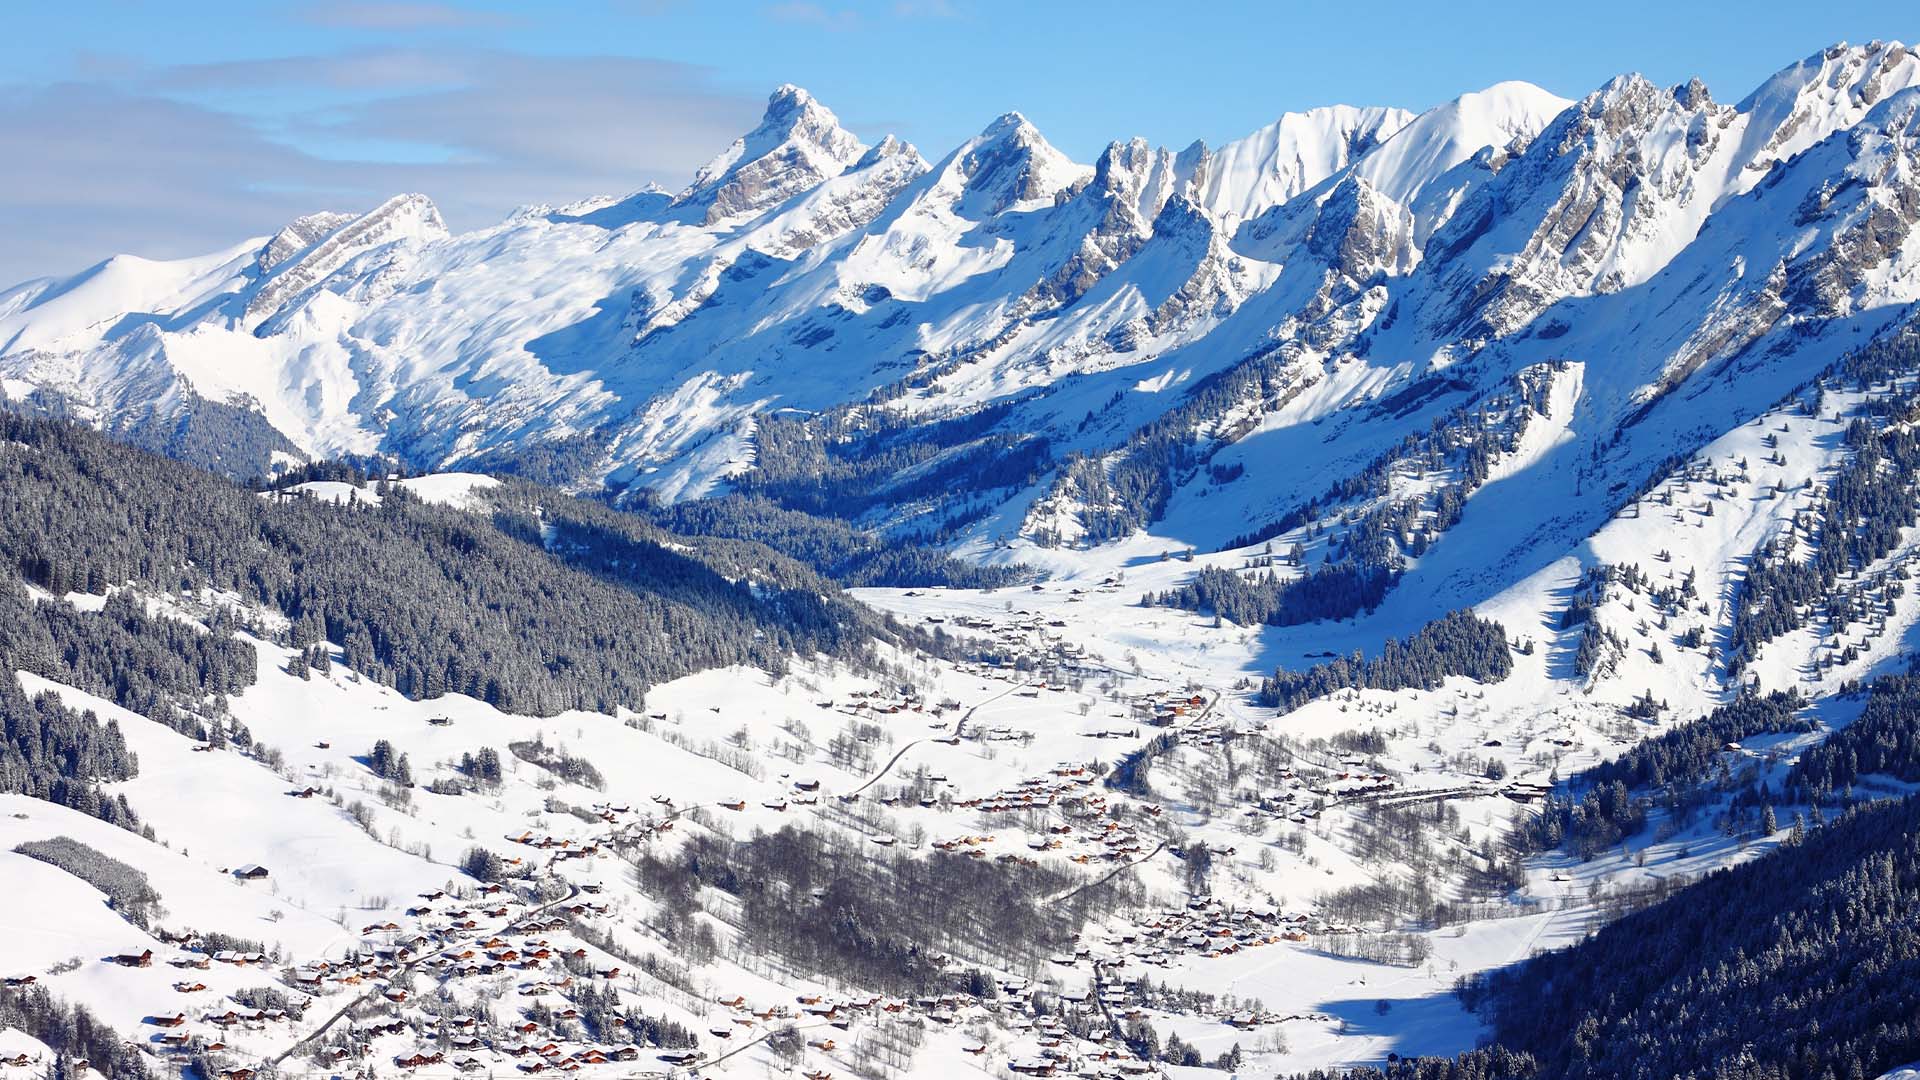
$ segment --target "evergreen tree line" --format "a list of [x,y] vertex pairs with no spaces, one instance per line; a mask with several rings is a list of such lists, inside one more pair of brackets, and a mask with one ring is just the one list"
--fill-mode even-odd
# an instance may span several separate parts
[[[460,691],[513,711],[550,715],[563,710],[638,707],[648,685],[702,668],[738,663],[777,668],[793,652],[857,653],[879,623],[817,575],[762,546],[733,541],[688,541],[675,551],[665,535],[625,515],[524,484],[507,490],[495,517],[424,504],[396,486],[380,506],[354,509],[297,497],[264,498],[216,476],[120,446],[77,425],[0,413],[0,562],[53,589],[127,583],[155,592],[216,588],[289,617],[288,643],[300,649],[324,640],[341,646],[348,667],[417,699]],[[565,532],[567,542],[547,550],[543,523]],[[633,523],[608,528],[600,515]]]
[[1916,479],[1920,469],[1920,439],[1909,425],[1920,405],[1920,387],[1902,381],[1920,370],[1920,326],[1908,325],[1845,356],[1814,380],[1814,387],[1845,386],[1861,393],[1886,382],[1893,385],[1860,406],[1843,439],[1849,455],[1795,529],[1806,533],[1813,548],[1809,558],[1799,555],[1793,535],[1768,541],[1753,556],[1734,617],[1733,642],[1736,661],[1747,659],[1764,643],[1806,625],[1812,613],[1825,608],[1839,578],[1885,557],[1898,544],[1903,530],[1916,522]]
[[1905,783],[1920,781],[1920,674],[1910,673],[1875,679],[1860,715],[1853,722],[1829,735],[1824,741],[1801,752],[1797,763],[1789,770],[1783,786],[1794,801],[1819,805],[1844,794],[1865,775],[1878,775]]
[[101,723],[93,713],[79,714],[61,704],[51,692],[28,698],[13,675],[0,664],[0,783],[0,792],[21,794],[65,806],[131,830],[138,827],[138,820],[123,795],[107,796],[98,783],[131,779],[139,768],[115,721]]
[[1281,578],[1270,569],[1249,575],[1218,567],[1204,567],[1183,585],[1148,598],[1156,605],[1216,615],[1243,626],[1259,625],[1292,626],[1315,621],[1344,618],[1376,608],[1400,575],[1398,556],[1391,555],[1352,562],[1330,562],[1292,578]]
[[1484,683],[1500,682],[1512,671],[1512,659],[1505,630],[1498,622],[1478,617],[1469,610],[1459,610],[1430,623],[1405,639],[1389,639],[1378,656],[1370,660],[1357,650],[1351,657],[1338,658],[1298,672],[1281,669],[1260,684],[1257,702],[1286,712],[1340,689],[1438,689],[1447,676],[1466,676]]
[[[1197,382],[1177,405],[1131,433],[1118,449],[1107,455],[1072,454],[1064,461],[1053,486],[1053,494],[1072,494],[1081,506],[1081,524],[1086,542],[1097,544],[1131,535],[1138,528],[1159,519],[1177,486],[1208,463],[1219,450],[1252,432],[1262,416],[1280,407],[1299,390],[1299,374],[1292,370],[1296,355],[1276,348],[1267,348]],[[1240,418],[1223,427],[1219,418],[1230,415]],[[1081,427],[1091,424],[1096,417],[1089,411]]]
[[956,559],[924,545],[926,537],[890,538],[856,527],[844,521],[784,507],[767,497],[735,494],[638,509],[660,527],[679,534],[758,541],[813,568],[845,586],[919,588],[943,586],[957,588],[995,588],[1019,582],[1029,575],[1019,568],[979,566]]
[[1543,1077],[1637,1080],[1844,1080],[1876,1076],[1920,1056],[1920,797],[1857,807],[1804,842],[1786,844],[1767,856],[1712,874],[1661,903],[1611,923],[1580,944],[1466,981],[1462,999],[1489,1019],[1498,1044],[1538,1059]]
[[1564,848],[1585,861],[1641,832],[1647,822],[1649,803],[1657,798],[1675,810],[1690,805],[1700,784],[1726,771],[1724,756],[1726,745],[1758,735],[1807,732],[1812,724],[1801,714],[1807,702],[1790,689],[1762,695],[1748,693],[1700,718],[1680,725],[1631,747],[1617,758],[1591,767],[1570,780],[1569,790],[1549,796],[1538,814],[1517,818],[1511,837],[1512,846],[1525,854]]
[[1679,725],[1631,747],[1616,758],[1585,770],[1573,781],[1576,787],[1596,786],[1618,781],[1636,790],[1651,790],[1671,785],[1703,782],[1715,769],[1726,744],[1763,734],[1802,733],[1812,730],[1811,721],[1801,714],[1809,702],[1792,689],[1764,694],[1745,693],[1703,717]]
[[[118,442],[236,480],[262,474],[273,466],[275,453],[298,458],[303,453],[254,409],[207,400],[189,391],[176,391],[171,409],[152,408],[112,414],[105,421],[107,433]],[[22,399],[0,399],[0,409],[58,419],[72,419],[80,414],[69,397],[41,386]]]
[[731,481],[737,493],[766,498],[781,507],[824,518],[857,519],[872,512],[921,502],[940,510],[962,504],[940,527],[922,531],[921,541],[936,544],[961,525],[992,508],[978,497],[994,490],[1024,487],[1036,482],[1052,460],[1049,440],[1027,433],[993,431],[1012,414],[1014,403],[998,403],[966,414],[936,419],[859,404],[843,405],[804,417],[789,413],[766,413],[756,419],[754,467]]
[[64,1080],[75,1075],[73,1064],[85,1060],[91,1068],[109,1080],[150,1080],[139,1050],[83,1005],[70,1005],[56,998],[42,985],[20,988],[0,987],[0,1030],[17,1029],[45,1044],[57,1058],[43,1074],[53,1080]]
[[15,848],[16,852],[57,867],[93,886],[108,897],[109,905],[131,923],[143,929],[149,929],[154,910],[162,899],[143,872],[70,837],[58,836],[45,840],[23,842]]
[[145,604],[127,589],[111,593],[98,612],[88,613],[61,601],[35,602],[19,584],[0,579],[0,667],[28,671],[94,694],[190,734],[197,734],[201,724],[186,713],[215,714],[225,711],[225,697],[253,684],[257,671],[255,648],[235,637],[230,609],[217,608],[205,629],[176,618],[148,614]]
[[1452,1058],[1434,1057],[1415,1057],[1403,1058],[1390,1054],[1387,1064],[1349,1069],[1317,1069],[1293,1075],[1289,1080],[1524,1080],[1545,1079],[1535,1060],[1529,1055],[1496,1045],[1464,1052]]

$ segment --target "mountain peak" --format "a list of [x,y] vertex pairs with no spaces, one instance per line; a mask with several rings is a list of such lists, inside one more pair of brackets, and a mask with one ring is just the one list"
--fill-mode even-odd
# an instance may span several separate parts
[[1197,200],[1211,213],[1246,220],[1307,190],[1360,158],[1413,119],[1415,114],[1403,109],[1338,105],[1285,114],[1266,127],[1222,145],[1206,162],[1204,187]]
[[[447,238],[449,234],[434,202],[423,194],[407,193],[393,196],[369,212],[342,222],[334,215],[311,215],[288,226],[296,235],[304,225],[310,231],[324,227],[308,244],[269,266],[264,258],[274,250],[274,244],[263,250],[260,266],[269,275],[244,308],[248,318],[256,322],[272,314],[304,291],[316,285],[361,253],[402,241],[428,242]],[[273,243],[291,234],[286,229]]]
[[256,262],[257,269],[264,274],[316,243],[340,227],[354,220],[358,215],[351,213],[332,211],[323,211],[300,216],[284,227],[261,249]]
[[1054,146],[1021,113],[1009,111],[998,117],[949,159],[965,178],[964,187],[969,201],[984,202],[987,213],[996,214],[1017,203],[1052,197],[1087,176],[1089,169],[1076,164]]
[[1898,42],[1873,41],[1861,47],[1837,43],[1775,73],[1737,106],[1740,112],[1750,115],[1747,145],[1757,167],[1793,156],[1839,129],[1854,125],[1879,103],[1908,88],[1920,84],[1920,50]]
[[687,189],[676,198],[675,206],[704,208],[706,224],[767,209],[839,173],[859,160],[867,147],[840,125],[837,117],[803,88],[785,83],[771,93],[761,123],[701,169]]
[[783,83],[770,94],[768,101],[768,114],[781,110],[802,108],[815,103],[815,99],[807,90],[793,83]]
[[1393,200],[1410,204],[1433,182],[1486,147],[1503,150],[1516,141],[1529,142],[1572,103],[1528,82],[1507,81],[1464,95],[1419,114],[1358,160],[1353,172],[1367,180],[1372,187]]
[[1022,129],[1031,129],[1032,125],[1021,112],[1009,110],[996,118],[982,132],[982,136],[994,136]]

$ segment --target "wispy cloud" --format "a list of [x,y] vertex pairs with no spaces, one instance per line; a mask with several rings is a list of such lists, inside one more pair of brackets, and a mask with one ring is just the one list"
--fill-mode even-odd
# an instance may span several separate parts
[[502,26],[510,20],[503,14],[436,3],[323,2],[304,5],[296,13],[298,18],[313,25],[379,31],[409,31]]
[[[706,69],[673,62],[623,57],[540,57],[496,50],[376,50],[161,68],[95,64],[102,77],[34,89],[0,87],[0,222],[0,284],[73,269],[117,251],[167,258],[208,251],[276,229],[290,217],[319,209],[362,209],[402,190],[432,195],[456,229],[488,225],[519,205],[629,192],[652,180],[674,186],[756,121],[765,99],[718,88]],[[222,104],[258,97],[294,103],[270,115],[240,114]]]
[[896,0],[892,10],[896,16],[902,18],[953,18],[958,16],[959,12],[949,0]]

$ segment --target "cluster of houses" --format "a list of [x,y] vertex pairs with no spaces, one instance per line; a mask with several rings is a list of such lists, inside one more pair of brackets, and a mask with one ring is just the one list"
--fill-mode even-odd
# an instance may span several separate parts
[[1162,911],[1136,916],[1130,929],[1119,931],[1109,939],[1109,946],[1141,962],[1165,967],[1174,954],[1195,954],[1211,958],[1230,955],[1249,948],[1286,943],[1309,944],[1315,934],[1350,929],[1331,926],[1307,913],[1284,913],[1268,905],[1233,907],[1211,897],[1192,899],[1184,909]]
[[978,810],[983,813],[999,813],[1050,809],[1063,799],[1076,799],[1095,784],[1097,776],[1090,765],[1079,763],[1061,763],[1053,768],[1047,776],[1027,778],[990,796],[968,799],[957,803],[961,808]]
[[[1081,864],[1103,861],[1123,861],[1140,856],[1145,846],[1135,827],[1114,817],[1106,794],[1096,788],[1097,774],[1091,763],[1062,762],[1043,776],[1027,778],[992,795],[962,800],[955,805],[984,815],[1043,812],[1065,819],[1048,824],[1045,834],[1028,839],[1027,846],[1035,852],[1066,850],[1068,860]],[[993,838],[963,836],[946,843],[945,850],[958,850],[958,845],[989,841]],[[1149,816],[1158,816],[1158,806],[1145,806]]]
[[924,713],[930,710],[936,714],[944,711],[949,707],[946,703],[928,705],[917,690],[909,685],[902,685],[889,690],[873,689],[851,691],[844,700],[825,700],[818,702],[820,708],[833,710],[864,720],[872,720],[911,712]]
[[[620,968],[586,966],[587,975],[576,976],[566,969],[590,960],[586,948],[540,936],[568,928],[570,918],[606,915],[607,905],[578,897],[538,906],[497,884],[485,884],[460,897],[436,890],[421,894],[400,919],[388,919],[361,927],[361,942],[339,957],[309,959],[276,972],[281,984],[301,995],[287,1008],[215,1007],[192,1019],[183,1011],[166,1011],[147,1018],[160,1032],[153,1041],[159,1051],[229,1052],[230,1032],[262,1030],[298,1020],[307,1003],[322,995],[354,991],[367,1003],[402,1007],[415,997],[407,979],[424,975],[438,981],[554,969],[557,974],[525,985],[523,997],[563,993],[578,977],[606,981],[619,977]],[[494,1052],[520,1058],[522,1072],[559,1071],[637,1059],[638,1046],[561,1048],[551,1033],[529,1019],[507,1033],[518,1046],[508,1046],[488,1032],[489,1022],[477,1016],[383,1018],[377,1015],[336,1029],[322,1055],[333,1063],[372,1058],[374,1041],[387,1036],[408,1034],[427,1047],[395,1056],[394,1065],[409,1070],[448,1063],[447,1049],[460,1056],[449,1062],[463,1071],[483,1071]],[[160,931],[155,936],[179,952],[167,961],[176,968],[205,970],[214,963],[269,968],[274,961],[258,951],[208,950],[197,934]],[[149,968],[156,958],[153,949],[107,958],[108,963]],[[172,984],[178,994],[206,993],[206,982],[189,978]],[[556,1021],[578,1017],[564,1002],[549,1013]],[[221,1070],[233,1080],[252,1080],[249,1069]],[[554,844],[552,850],[577,851],[594,845]],[[600,889],[588,882],[577,890],[590,896]]]
[[1133,716],[1158,727],[1168,727],[1180,725],[1195,727],[1208,711],[1208,700],[1204,695],[1186,690],[1163,689],[1134,696],[1129,703]]
[[[700,1046],[643,1052],[637,1031],[627,1043],[622,1017],[585,1044],[576,1000],[583,985],[606,988],[624,973],[570,937],[573,921],[610,915],[578,864],[663,835],[678,816],[671,800],[660,795],[655,814],[617,803],[594,804],[583,830],[540,824],[504,838],[523,854],[508,865],[572,866],[577,895],[545,905],[496,885],[422,894],[398,916],[364,925],[358,942],[342,955],[304,960],[275,971],[281,985],[307,999],[290,1008],[241,1008],[238,1002],[151,1017],[159,1049],[210,1051],[239,1059],[226,1040],[241,1033],[293,1026],[312,999],[333,995],[365,1002],[314,1051],[330,1064],[370,1073],[427,1071],[569,1073],[654,1057],[670,1066],[693,1067],[712,1060]],[[751,1007],[742,994],[720,999],[701,1042],[708,1048],[735,1048],[788,1021],[807,1029],[810,1048],[828,1056],[836,1051],[834,1032],[867,1018],[907,1015],[947,1027],[985,1018],[1014,1033],[1020,1050],[1005,1066],[1017,1075],[1119,1078],[1159,1074],[1158,1065],[1136,1060],[1114,1030],[1077,1036],[1027,998],[1034,992],[1022,979],[1004,979],[999,1000],[952,994],[919,998],[801,994],[792,1002]],[[952,802],[981,816],[969,830],[933,841],[932,848],[976,858],[1033,861],[994,835],[1010,827],[1033,855],[1086,863],[1133,861],[1155,843],[1139,831],[1161,808],[1108,795],[1092,762],[1065,761],[991,794]],[[1112,964],[1110,957],[1164,966],[1180,953],[1216,956],[1283,941],[1304,942],[1326,929],[1309,917],[1201,900],[1183,910],[1143,914],[1108,935],[1105,950],[1089,946],[1054,959],[1065,966]],[[1182,741],[1227,738],[1204,694],[1167,689],[1136,698],[1128,738],[1139,738],[1141,723],[1179,727]],[[819,705],[864,718],[951,712],[956,702],[929,703],[909,686],[855,692]],[[966,616],[953,621],[1030,652],[1035,634],[1065,660],[1079,651],[1059,641],[1041,616],[1018,611],[1008,621]],[[213,963],[272,968],[277,961],[256,952],[208,951],[192,938],[161,939],[181,952],[169,964],[205,970]],[[483,980],[476,1015],[441,1016],[435,990],[467,978]],[[820,798],[819,782],[804,777],[761,805],[776,811]],[[1129,1017],[1143,1016],[1117,988],[1099,989],[1097,976],[1086,1001]],[[1068,688],[1031,682],[1032,672],[980,667],[989,676],[1023,684],[1021,692],[1036,696]],[[151,967],[156,955],[150,950],[110,960],[135,967]],[[179,994],[207,994],[207,984],[189,975],[173,987]],[[1356,770],[1329,783],[1358,785],[1387,780]],[[970,738],[1018,738],[1023,732],[973,727]],[[1251,1013],[1228,1020],[1240,1027],[1275,1022],[1273,1017]],[[250,1069],[216,1070],[224,1080],[254,1080]],[[245,881],[267,876],[265,867],[247,866],[234,872]],[[964,1052],[984,1059],[988,1046],[969,1042]],[[721,804],[744,810],[746,798]]]
[[[546,834],[538,834],[531,830],[524,830],[520,833],[506,836],[509,842],[523,845],[546,853],[550,864],[576,859],[587,859],[607,856],[600,842],[583,841]],[[523,860],[516,858],[503,860],[509,865],[519,865]]]
[[[1018,1075],[1042,1077],[1065,1076],[1100,1078],[1104,1080],[1164,1076],[1158,1064],[1135,1057],[1114,1031],[1105,1026],[1096,1026],[1083,1037],[1076,1037],[1061,1018],[1055,1015],[1029,1016],[1017,1014],[1007,1018],[1007,1025],[1031,1048],[1008,1059],[1007,1069]],[[1124,1004],[1124,993],[1116,988],[1105,988],[1099,995],[1102,1010]],[[1092,995],[1069,994],[1062,997],[1073,1004],[1090,1004]],[[1119,1016],[1122,1020],[1144,1017],[1144,1010],[1132,1009]]]

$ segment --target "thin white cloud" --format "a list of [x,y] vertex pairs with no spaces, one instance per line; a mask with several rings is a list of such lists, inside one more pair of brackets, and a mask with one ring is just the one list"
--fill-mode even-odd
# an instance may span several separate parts
[[[542,57],[479,51],[372,50],[345,54],[141,70],[124,78],[0,91],[0,224],[0,285],[44,274],[67,273],[121,251],[162,259],[206,252],[276,229],[292,216],[320,209],[362,210],[401,190],[428,193],[456,229],[489,225],[520,205],[630,192],[653,180],[674,186],[758,120],[764,97],[715,89],[709,72],[682,64],[621,57]],[[213,107],[250,91],[316,103],[264,123]],[[429,154],[380,153],[383,147],[435,149]]]
[[304,5],[296,14],[302,21],[321,26],[383,31],[408,31],[501,26],[509,20],[499,13],[468,9],[440,3],[323,2]]
[[953,18],[958,16],[958,12],[950,0],[896,0],[893,9],[895,16],[902,18]]

